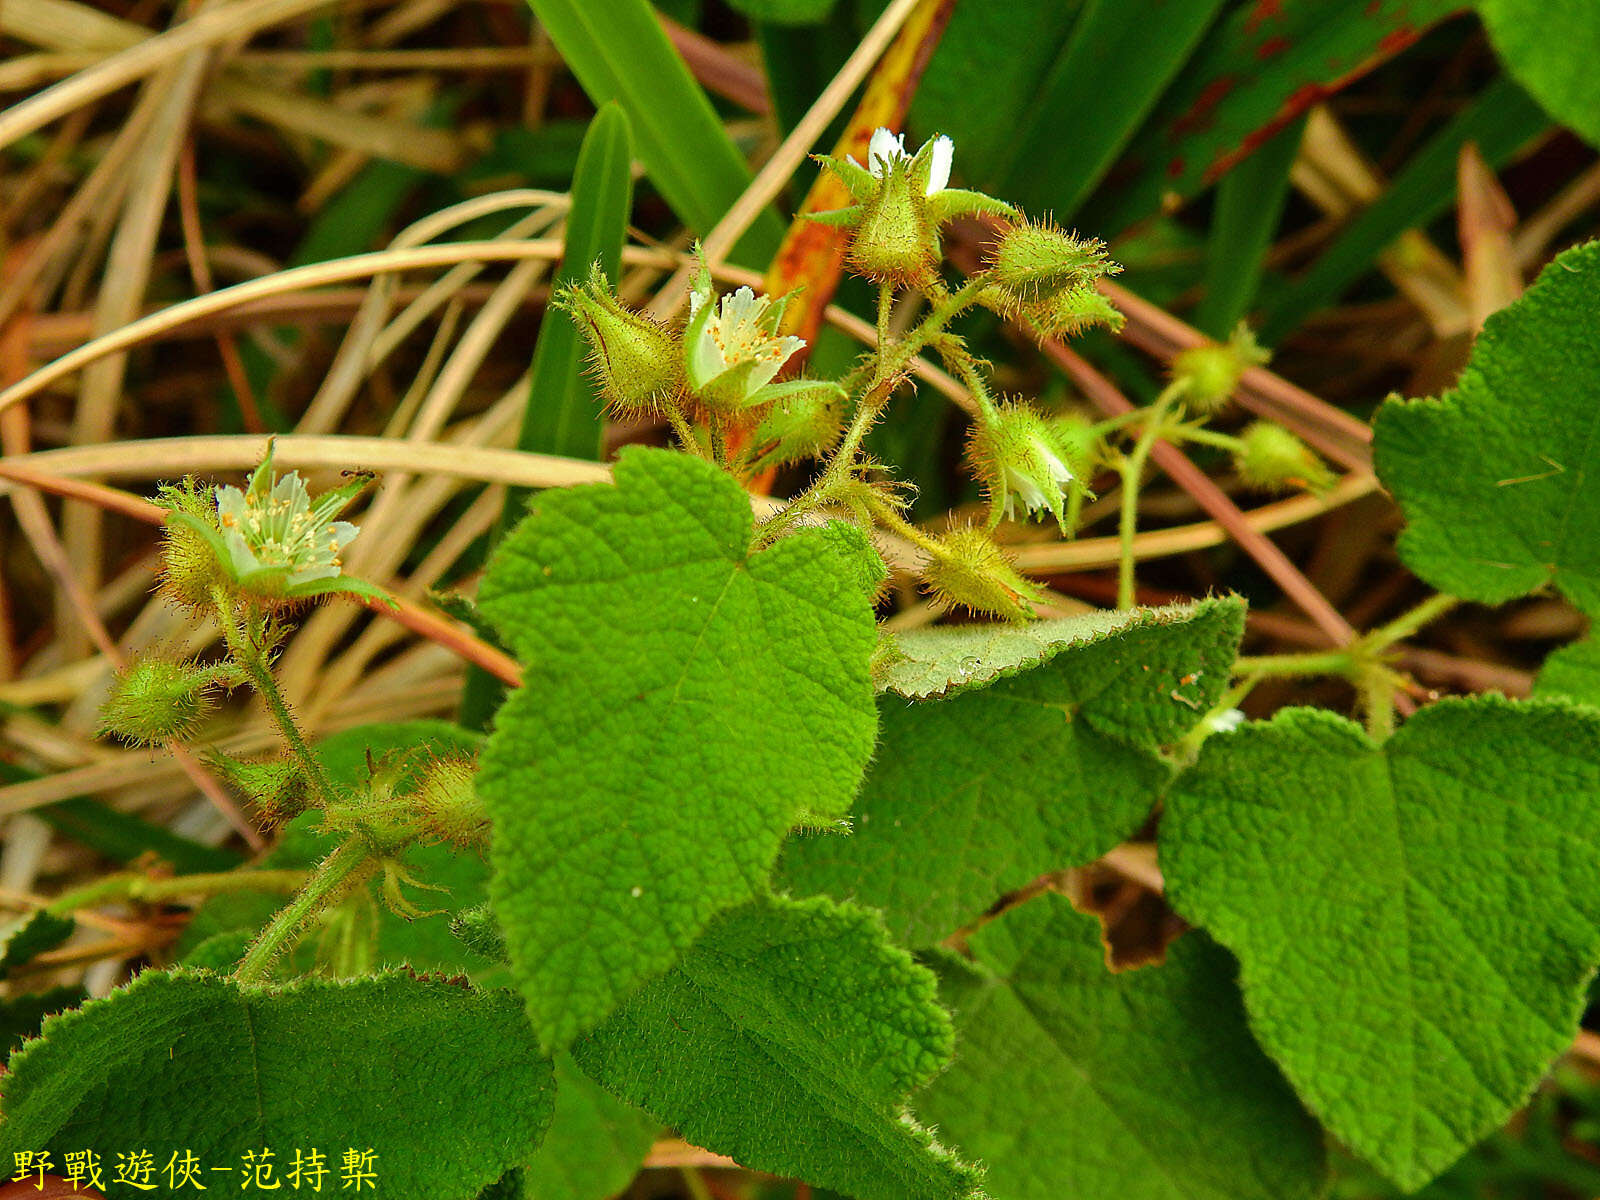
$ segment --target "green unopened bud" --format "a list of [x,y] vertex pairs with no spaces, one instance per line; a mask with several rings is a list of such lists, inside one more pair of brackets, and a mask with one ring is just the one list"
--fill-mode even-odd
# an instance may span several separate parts
[[608,405],[618,413],[653,413],[672,403],[683,391],[682,351],[678,338],[645,315],[628,310],[615,298],[605,275],[596,264],[585,284],[564,286],[554,303],[568,311],[579,324],[590,347],[589,364],[592,376]]
[[1016,519],[1020,503],[1023,518],[1044,510],[1052,513],[1064,530],[1066,489],[1077,477],[1066,462],[1050,424],[1036,411],[1020,403],[999,407],[991,418],[978,422],[972,433],[968,453],[974,469],[986,486],[995,524],[1002,517]]
[[163,523],[160,574],[162,592],[175,603],[194,610],[210,607],[212,588],[232,582],[220,565],[212,545],[192,523],[172,519],[172,513],[184,513],[214,529],[219,526],[213,489],[199,487],[193,477],[186,477],[181,484],[160,486],[157,501],[169,510],[169,518]]
[[269,825],[280,826],[307,810],[310,792],[301,765],[292,755],[259,761],[242,760],[225,754],[217,753],[207,757],[209,764],[253,804]]
[[1241,321],[1226,344],[1208,344],[1183,351],[1173,359],[1173,378],[1184,382],[1183,403],[1190,411],[1204,415],[1214,414],[1226,406],[1245,371],[1251,367],[1266,364],[1271,354],[1261,347],[1248,327]]
[[930,604],[936,611],[947,612],[957,607],[1018,622],[1030,620],[1035,616],[1031,604],[1043,600],[1043,594],[1037,586],[1019,574],[992,540],[983,532],[972,527],[948,533],[931,553],[923,571],[923,579],[930,593]]
[[1082,239],[1048,222],[1019,222],[1007,226],[993,246],[993,260],[986,277],[989,284],[1016,305],[1027,304],[1054,293],[1092,285],[1098,278],[1119,272],[1121,268],[1107,257],[1105,244],[1095,239]]
[[100,713],[102,732],[136,745],[157,745],[191,736],[214,707],[215,674],[211,669],[190,664],[151,659],[138,660],[117,676]]
[[763,450],[762,459],[769,464],[789,463],[808,458],[820,458],[836,445],[842,433],[845,395],[836,384],[818,381],[806,388],[796,387],[774,403],[755,431],[753,445]]
[[451,933],[474,953],[495,962],[504,962],[508,956],[503,933],[489,905],[485,903],[462,910],[453,917],[449,926]]
[[1241,434],[1241,445],[1234,455],[1235,467],[1246,484],[1266,490],[1285,490],[1296,487],[1320,492],[1334,483],[1334,474],[1300,439],[1282,427],[1266,421],[1256,421]]
[[474,788],[475,768],[471,760],[448,758],[429,763],[424,769],[412,798],[421,825],[425,833],[434,839],[447,842],[464,849],[480,848],[486,844],[490,827],[488,814]]
[[1091,284],[1044,294],[1032,301],[1018,302],[989,288],[979,299],[1009,319],[1018,321],[1039,341],[1073,337],[1095,327],[1104,327],[1113,332],[1120,331],[1125,321],[1123,314]]

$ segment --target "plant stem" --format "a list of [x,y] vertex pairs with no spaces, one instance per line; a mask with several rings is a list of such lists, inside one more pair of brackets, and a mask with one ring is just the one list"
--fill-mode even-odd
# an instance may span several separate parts
[[890,323],[894,295],[892,283],[880,282],[878,291],[876,329],[879,348],[886,347],[890,342]]
[[876,364],[843,439],[818,478],[778,514],[766,521],[757,532],[756,548],[767,546],[804,516],[826,501],[833,490],[848,476],[867,432],[884,410],[909,361],[937,336],[948,322],[975,301],[982,285],[980,280],[970,280],[955,292],[938,292],[927,316],[911,333],[888,348],[880,345]]
[[1362,641],[1374,652],[1382,651],[1395,643],[1410,638],[1425,626],[1463,602],[1459,597],[1444,593],[1438,593],[1392,621],[1368,634]]
[[698,441],[693,430],[676,404],[668,404],[664,410],[670,425],[679,441],[681,449],[688,453],[703,457]]
[[1233,668],[1236,675],[1258,679],[1268,677],[1304,677],[1328,675],[1348,677],[1354,669],[1355,661],[1349,651],[1336,651],[1241,657],[1236,660]]
[[1140,482],[1147,460],[1164,428],[1169,410],[1185,386],[1183,380],[1176,380],[1165,388],[1148,410],[1148,418],[1132,451],[1122,458],[1117,468],[1122,481],[1122,491],[1119,527],[1119,565],[1118,608],[1131,609],[1135,604],[1134,541],[1137,529],[1137,507]]
[[292,714],[263,655],[239,626],[234,601],[218,586],[211,592],[231,656],[261,697],[290,750],[299,759],[320,807],[328,807],[333,797],[333,792],[319,759],[315,756]]
[[113,875],[56,897],[45,906],[47,911],[63,915],[111,900],[124,899],[142,902],[157,902],[193,895],[207,896],[240,891],[293,891],[306,882],[308,872],[300,869],[244,870],[195,874],[165,878],[155,878],[140,874],[123,874]]
[[251,945],[233,976],[240,983],[255,983],[264,979],[276,958],[297,941],[311,921],[328,906],[342,899],[374,874],[379,864],[362,841],[350,839],[331,852],[315,870],[303,889],[277,914]]

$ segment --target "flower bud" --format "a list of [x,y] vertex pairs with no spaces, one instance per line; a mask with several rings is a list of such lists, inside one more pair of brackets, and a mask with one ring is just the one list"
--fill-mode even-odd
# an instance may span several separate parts
[[201,609],[210,606],[212,588],[231,582],[220,565],[212,545],[195,525],[173,518],[174,513],[183,513],[215,529],[217,525],[215,496],[210,489],[201,489],[192,477],[186,477],[181,484],[160,486],[157,500],[168,509],[168,518],[163,522],[160,569],[161,591],[174,602],[190,609]]
[[471,951],[494,962],[506,961],[507,952],[504,936],[489,905],[485,903],[462,910],[453,917],[449,926],[451,933]]
[[763,459],[768,464],[790,463],[809,458],[820,458],[836,445],[842,433],[845,395],[837,384],[818,380],[808,387],[796,388],[773,404],[754,432],[753,446],[764,450]]
[[1248,326],[1241,321],[1226,344],[1209,344],[1191,348],[1178,354],[1173,361],[1173,378],[1184,382],[1183,403],[1192,412],[1204,415],[1214,414],[1226,406],[1245,371],[1251,367],[1266,364],[1271,355],[1258,344]]
[[100,713],[102,732],[136,745],[157,745],[192,735],[213,708],[214,673],[205,667],[145,658],[135,662],[117,676]]
[[1098,278],[1119,272],[1121,268],[1107,257],[1105,244],[1096,239],[1081,239],[1048,222],[1016,222],[1006,227],[992,248],[993,260],[986,274],[987,282],[1014,304],[1027,304],[1053,293],[1092,285]]
[[1020,321],[1039,341],[1072,337],[1099,326],[1114,332],[1120,331],[1126,321],[1123,315],[1094,285],[1085,285],[1044,294],[1033,300],[1017,302],[989,289],[979,299],[1009,319]]
[[424,832],[434,838],[467,849],[481,848],[487,843],[490,826],[488,814],[475,790],[475,766],[470,760],[447,757],[427,764],[411,797]]
[[851,266],[869,279],[899,287],[927,287],[935,281],[942,252],[939,230],[943,224],[962,214],[991,213],[1015,218],[1017,212],[1005,203],[976,192],[948,187],[953,157],[953,144],[947,136],[931,137],[913,156],[906,151],[903,137],[880,127],[871,136],[866,167],[849,157],[840,160],[820,155],[818,161],[836,173],[858,203],[845,209],[807,214],[811,219],[855,230],[848,259]]
[[1043,592],[1034,584],[1020,575],[988,536],[976,528],[954,530],[945,536],[931,553],[922,573],[934,609],[942,613],[959,606],[980,614],[989,614],[1020,623],[1033,618],[1032,604],[1043,599]]
[[309,789],[300,763],[292,756],[256,761],[243,760],[221,753],[214,753],[206,758],[209,764],[252,803],[270,825],[277,826],[284,824],[308,808]]
[[589,362],[591,373],[608,405],[617,413],[654,413],[675,400],[683,392],[682,351],[677,337],[648,317],[623,307],[612,293],[609,281],[596,263],[586,283],[566,285],[553,302],[570,313],[579,324],[590,347]]
[[1234,454],[1235,467],[1243,480],[1252,486],[1267,490],[1286,490],[1295,486],[1320,492],[1334,483],[1334,474],[1301,440],[1281,426],[1265,421],[1256,421],[1241,434],[1241,446]]
[[1000,516],[1015,520],[1019,502],[1025,516],[1048,510],[1065,530],[1065,488],[1077,478],[1063,458],[1063,451],[1050,425],[1034,410],[1020,403],[999,407],[992,417],[975,425],[967,452],[975,470],[985,484],[997,524]]

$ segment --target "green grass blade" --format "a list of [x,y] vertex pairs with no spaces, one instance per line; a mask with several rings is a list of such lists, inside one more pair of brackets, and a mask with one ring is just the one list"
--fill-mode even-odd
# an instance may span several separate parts
[[[586,278],[593,263],[598,261],[609,278],[616,280],[632,198],[630,122],[622,108],[614,102],[602,106],[583,141],[572,186],[572,205],[567,222],[563,262],[553,281],[553,288]],[[583,370],[584,342],[577,325],[563,313],[550,312],[541,325],[533,359],[530,393],[519,437],[519,449],[596,460],[602,456],[603,402]],[[518,512],[525,492],[508,495],[507,512]]]
[[[623,108],[613,101],[602,105],[583,140],[574,174],[563,259],[553,285],[584,279],[597,260],[610,278],[617,278],[632,198],[631,158],[633,153],[630,122]],[[584,370],[585,343],[577,326],[566,314],[547,310],[535,347],[528,401],[518,439],[519,449],[591,460],[602,458],[603,403]],[[471,728],[483,728],[504,696],[504,686],[480,668],[470,668],[462,697],[461,722]],[[502,514],[490,534],[490,546],[498,543],[507,526],[521,515],[528,493],[525,489],[508,490]]]
[[1266,255],[1283,212],[1289,189],[1290,173],[1305,127],[1302,119],[1274,136],[1257,152],[1224,176],[1218,186],[1208,248],[1203,296],[1193,319],[1198,328],[1220,339],[1225,338],[1250,309],[1260,286]]
[[1171,80],[1186,63],[1223,4],[1221,0],[1194,0],[1166,7],[1157,20],[1144,7],[1113,0],[1087,0],[1064,49],[1043,82],[1038,98],[1021,130],[1005,172],[1002,191],[1026,208],[1053,210],[1058,219],[1068,220],[1106,173],[1154,107]]
[[[598,105],[615,99],[632,122],[637,152],[654,184],[679,219],[698,235],[707,234],[752,179],[748,166],[727,135],[709,101],[670,44],[647,0],[529,0],[534,12],[590,98]],[[732,257],[749,265],[764,266],[781,241],[785,227],[775,212],[764,211],[736,247]]]

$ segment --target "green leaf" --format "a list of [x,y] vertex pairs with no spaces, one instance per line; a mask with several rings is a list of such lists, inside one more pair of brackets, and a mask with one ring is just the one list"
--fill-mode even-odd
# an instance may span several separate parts
[[[1105,175],[1202,38],[1223,5],[1223,0],[1191,0],[1166,7],[1155,20],[1148,6],[1113,0],[1085,0],[1069,39],[1031,99],[1030,110],[1013,132],[1013,147],[998,191],[1027,208],[1052,211],[1059,220],[1068,219]],[[1073,129],[1073,153],[1058,152],[1064,123]],[[1033,32],[1024,25],[1018,32],[1029,37]],[[1138,70],[1128,70],[1129,62],[1138,62]]]
[[1319,1193],[1323,1167],[1322,1135],[1248,1031],[1229,956],[1198,932],[1184,935],[1169,949],[1164,965],[1112,974],[1107,968],[1099,921],[1074,911],[1064,896],[1048,894],[1006,912],[968,939],[976,967],[950,962],[943,967],[944,997],[955,1007],[958,1051],[951,1068],[913,1102],[918,1113],[987,1165],[986,1189],[994,1200],[1052,1200],[1073,1196],[1147,1200],[1296,1200]]
[[[624,110],[614,102],[601,106],[584,140],[573,180],[562,264],[552,283],[552,289],[586,280],[597,261],[608,278],[617,278],[632,197],[630,124]],[[551,313],[541,325],[531,371],[530,393],[518,443],[520,449],[593,460],[602,458],[603,403],[583,369],[585,345],[577,324],[564,313]],[[519,491],[507,499],[507,512],[518,512],[528,493]]]
[[800,893],[824,892],[884,909],[894,936],[915,947],[932,945],[978,917],[1003,895],[1048,872],[1093,860],[1134,832],[1150,813],[1171,775],[1157,748],[1180,738],[1218,701],[1243,630],[1244,605],[1231,599],[1007,628],[962,627],[903,636],[900,646],[912,657],[900,680],[915,691],[936,687],[953,662],[970,675],[950,682],[951,698],[909,704],[894,693],[880,701],[881,741],[855,807],[851,834],[826,833],[791,839],[781,861],[781,882]]
[[[1085,0],[967,0],[956,5],[914,98],[911,113],[915,127],[951,135],[956,147],[955,167],[961,176],[982,183],[998,183],[1009,160],[1018,126],[1030,109],[1074,25]],[[886,5],[878,0],[869,0],[865,6],[873,16]]]
[[661,1122],[599,1087],[573,1065],[569,1055],[555,1059],[556,1097],[554,1116],[542,1144],[522,1171],[523,1194],[533,1200],[607,1200],[623,1191],[637,1172],[661,1127]]
[[1243,612],[1241,603],[1231,600],[1124,610],[1100,610],[1076,616],[1021,624],[990,623],[924,628],[899,635],[896,640],[897,656],[877,673],[878,688],[912,700],[946,697],[1030,670],[1075,647],[1098,643],[1131,628],[1168,624],[1184,625],[1201,613],[1212,614],[1222,610]]
[[[725,131],[709,101],[668,40],[648,0],[529,0],[532,10],[595,105],[617,100],[628,115],[644,167],[675,215],[696,234],[707,235],[753,178],[746,162]],[[733,258],[748,265],[764,266],[783,238],[784,227],[774,211],[766,209],[736,247]]]
[[1600,146],[1600,83],[1593,66],[1600,57],[1600,9],[1590,0],[1478,0],[1478,9],[1494,47],[1513,76],[1556,118],[1595,146]]
[[1388,401],[1375,420],[1375,465],[1384,485],[1396,496],[1409,523],[1398,546],[1407,565],[1435,588],[1477,601],[1497,604],[1532,592],[1551,582],[1583,610],[1600,614],[1600,375],[1600,243],[1588,243],[1560,254],[1521,299],[1488,318],[1456,389],[1437,400]]
[[1216,190],[1214,212],[1205,249],[1206,273],[1200,302],[1192,320],[1197,327],[1218,340],[1226,340],[1239,322],[1249,315],[1264,273],[1266,256],[1275,239],[1289,191],[1290,173],[1302,140],[1305,122],[1298,119],[1270,138],[1261,149],[1224,175]]
[[244,1151],[272,1150],[280,1181],[295,1149],[323,1151],[335,1185],[345,1148],[372,1149],[380,1195],[421,1200],[472,1195],[533,1154],[550,1119],[553,1100],[550,1064],[538,1057],[515,995],[400,974],[345,983],[305,982],[283,989],[250,988],[205,972],[146,972],[110,996],[45,1021],[42,1036],[15,1055],[3,1080],[0,1162],[24,1150],[49,1150],[58,1164],[67,1150],[95,1150],[110,1170],[117,1154],[149,1149],[161,1167],[170,1153],[188,1149],[205,1165],[238,1169]]
[[1533,695],[1539,698],[1569,698],[1580,703],[1600,707],[1600,642],[1587,638],[1557,650],[1548,656],[1535,681]]
[[729,0],[730,7],[754,19],[787,26],[812,24],[826,20],[839,0]]
[[492,902],[542,1046],[557,1050],[597,1023],[632,989],[667,970],[715,914],[760,892],[784,835],[800,810],[837,818],[847,810],[873,743],[875,721],[867,666],[877,638],[859,561],[868,551],[859,532],[803,530],[753,555],[750,498],[732,479],[698,457],[630,446],[619,458],[612,483],[542,493],[490,565],[479,603],[525,666],[525,681],[502,708],[484,757],[478,786],[494,822]]
[[38,955],[59,947],[71,936],[75,928],[73,919],[40,909],[11,923],[0,935],[0,980],[4,980],[13,972],[26,965]]
[[27,1039],[37,1036],[43,1021],[47,1016],[75,1007],[84,1001],[86,994],[80,986],[58,986],[39,993],[28,993],[0,1000],[0,1063]]
[[933,1200],[977,1195],[977,1173],[938,1145],[904,1113],[904,1097],[938,1071],[951,1051],[950,1018],[937,1003],[934,977],[888,941],[876,914],[822,899],[799,902],[769,897],[720,915],[675,970],[636,993],[612,1018],[574,1046],[574,1058],[596,1081],[676,1127],[692,1143],[729,1155],[749,1168],[794,1177],[865,1200]]
[[1237,954],[1251,1027],[1309,1106],[1340,1140],[1408,1190],[1424,1184],[1519,1108],[1550,1062],[1574,1037],[1586,984],[1600,958],[1600,849],[1595,817],[1600,808],[1600,714],[1559,703],[1480,698],[1436,702],[1415,715],[1383,746],[1355,725],[1321,709],[1294,709],[1207,741],[1197,764],[1168,795],[1160,836],[1163,867],[1174,907]]

